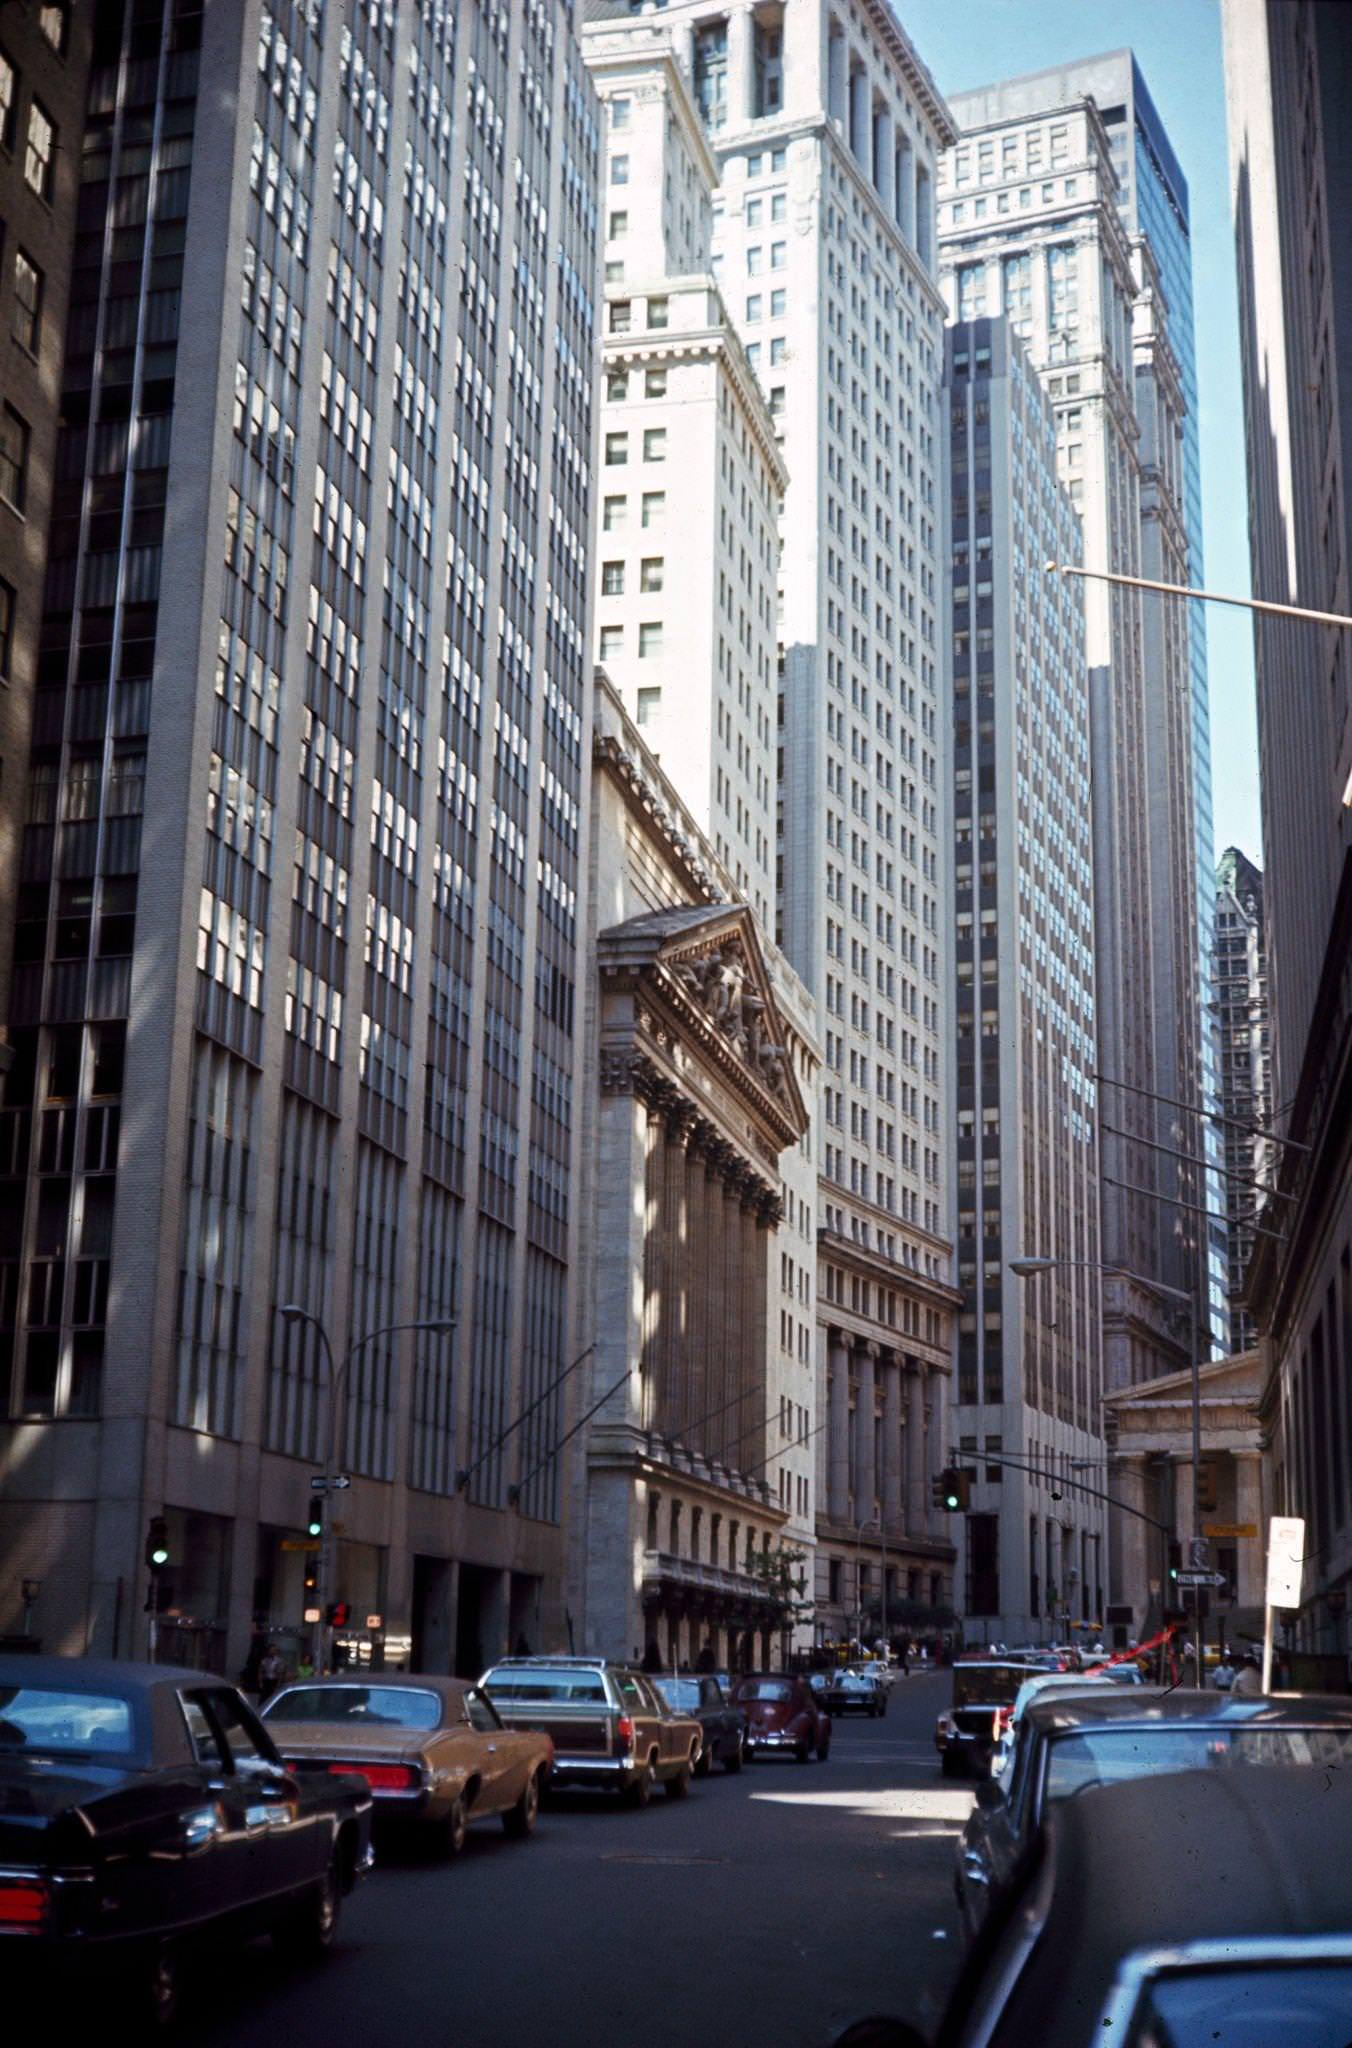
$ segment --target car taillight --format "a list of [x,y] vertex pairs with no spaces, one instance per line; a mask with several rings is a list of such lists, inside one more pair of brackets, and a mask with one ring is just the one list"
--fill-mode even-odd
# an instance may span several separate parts
[[355,1761],[331,1763],[327,1766],[331,1775],[358,1775],[365,1778],[372,1792],[405,1792],[420,1788],[422,1776],[416,1767],[404,1765],[375,1764]]
[[50,1908],[50,1895],[46,1884],[40,1880],[0,1878],[0,1933],[37,1934],[45,1928]]
[[995,1726],[997,1734],[1001,1733],[1008,1727],[1012,1714],[1012,1707],[1007,1706],[997,1710]]
[[622,1750],[628,1750],[634,1746],[635,1736],[635,1728],[633,1720],[627,1716],[622,1716],[617,1720],[616,1731],[617,1745]]

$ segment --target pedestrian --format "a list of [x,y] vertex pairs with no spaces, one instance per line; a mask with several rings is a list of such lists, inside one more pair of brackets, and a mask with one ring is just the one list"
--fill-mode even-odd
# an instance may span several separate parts
[[899,1658],[900,1668],[903,1676],[908,1676],[910,1667],[910,1646],[904,1642],[900,1647]]
[[279,1687],[286,1675],[286,1665],[275,1643],[269,1643],[258,1665],[258,1696],[260,1705],[264,1704]]
[[302,1652],[297,1659],[296,1676],[298,1680],[308,1680],[313,1678],[315,1674],[315,1668],[311,1657],[308,1652]]
[[1259,1694],[1263,1691],[1261,1669],[1258,1657],[1254,1652],[1250,1651],[1245,1654],[1231,1689],[1234,1695],[1250,1695]]

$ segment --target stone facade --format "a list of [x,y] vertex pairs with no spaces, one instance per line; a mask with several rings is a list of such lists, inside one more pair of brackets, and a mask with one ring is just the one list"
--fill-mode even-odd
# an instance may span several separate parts
[[725,875],[605,679],[599,679],[594,759],[592,885],[596,970],[589,996],[590,1316],[594,1342],[574,1496],[570,1605],[580,1649],[684,1663],[708,1653],[719,1666],[776,1662],[785,1648],[787,1613],[775,1600],[770,1563],[790,1521],[773,1468],[785,1450],[771,1435],[770,1298],[785,1208],[780,1162],[810,1128],[802,1090],[812,1079],[816,1051],[782,1016],[752,912],[733,898]]

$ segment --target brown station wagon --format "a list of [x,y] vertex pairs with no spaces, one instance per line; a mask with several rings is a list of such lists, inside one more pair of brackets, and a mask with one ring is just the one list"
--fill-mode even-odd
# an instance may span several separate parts
[[550,1738],[556,1751],[551,1784],[591,1785],[617,1791],[632,1804],[646,1805],[657,1783],[664,1784],[669,1797],[684,1797],[701,1758],[703,1737],[699,1721],[670,1711],[642,1672],[601,1658],[539,1657],[505,1659],[485,1673],[481,1683],[505,1723],[512,1728],[537,1730]]
[[439,1832],[447,1854],[459,1853],[469,1822],[498,1814],[509,1834],[526,1837],[534,1830],[541,1792],[553,1762],[552,1746],[546,1736],[505,1728],[485,1693],[464,1681],[450,1677],[385,1674],[320,1678],[289,1684],[269,1699],[262,1718],[289,1768],[360,1774],[368,1781],[377,1820],[410,1822]]

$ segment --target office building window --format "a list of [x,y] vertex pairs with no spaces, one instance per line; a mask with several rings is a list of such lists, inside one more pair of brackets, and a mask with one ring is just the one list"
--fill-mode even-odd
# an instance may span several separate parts
[[663,650],[663,628],[661,622],[646,622],[639,625],[639,655],[641,659],[659,657]]
[[602,523],[603,531],[609,532],[622,530],[626,522],[627,504],[625,497],[618,495],[606,495],[603,500],[603,512]]
[[640,726],[645,725],[654,719],[660,710],[661,692],[658,687],[643,687],[637,691],[637,721]]
[[15,296],[12,331],[16,340],[31,353],[36,354],[38,349],[44,280],[43,274],[23,249],[16,250],[15,274]]
[[17,75],[13,65],[4,52],[0,50],[0,144],[12,151],[15,135],[17,111]]
[[6,401],[0,409],[0,494],[16,511],[23,512],[25,503],[29,441],[28,422]]
[[610,184],[615,185],[627,185],[629,178],[629,158],[625,153],[612,156],[610,164]]
[[631,302],[627,300],[612,301],[609,308],[609,332],[617,334],[630,332],[632,312]]
[[627,210],[615,210],[610,213],[608,228],[608,238],[613,239],[622,238],[628,234],[628,215]]
[[609,102],[610,121],[612,128],[616,130],[628,129],[630,123],[631,103],[628,98],[616,98]]
[[754,294],[747,297],[746,302],[746,320],[751,321],[758,321],[762,318],[763,310],[763,301],[760,294]]
[[645,397],[651,398],[665,396],[667,389],[667,372],[664,368],[650,368],[645,371],[645,382],[644,391]]
[[784,317],[786,312],[786,292],[783,288],[772,291],[770,298],[770,318],[775,319]]
[[627,397],[628,383],[627,373],[623,371],[613,371],[607,374],[606,387],[606,399],[611,402],[623,400]]
[[644,592],[654,592],[662,590],[664,581],[664,561],[662,557],[650,557],[642,559],[640,574],[640,589]]
[[665,428],[651,428],[644,431],[643,442],[643,460],[649,463],[663,463],[666,459],[667,432]]
[[602,563],[602,594],[608,596],[618,596],[624,593],[624,562],[619,560],[613,560]]
[[647,302],[647,324],[650,329],[666,329],[669,321],[669,299],[665,296],[650,297]]
[[606,435],[605,446],[605,461],[608,466],[620,466],[628,463],[628,436],[626,432],[611,432]]
[[30,103],[24,171],[25,182],[41,199],[50,200],[53,184],[56,147],[56,131],[53,123],[39,101],[35,97]]
[[662,523],[665,513],[665,491],[651,491],[642,494],[641,522],[644,529]]
[[619,657],[622,653],[623,641],[622,627],[614,625],[601,627],[599,639],[600,658],[602,662]]

